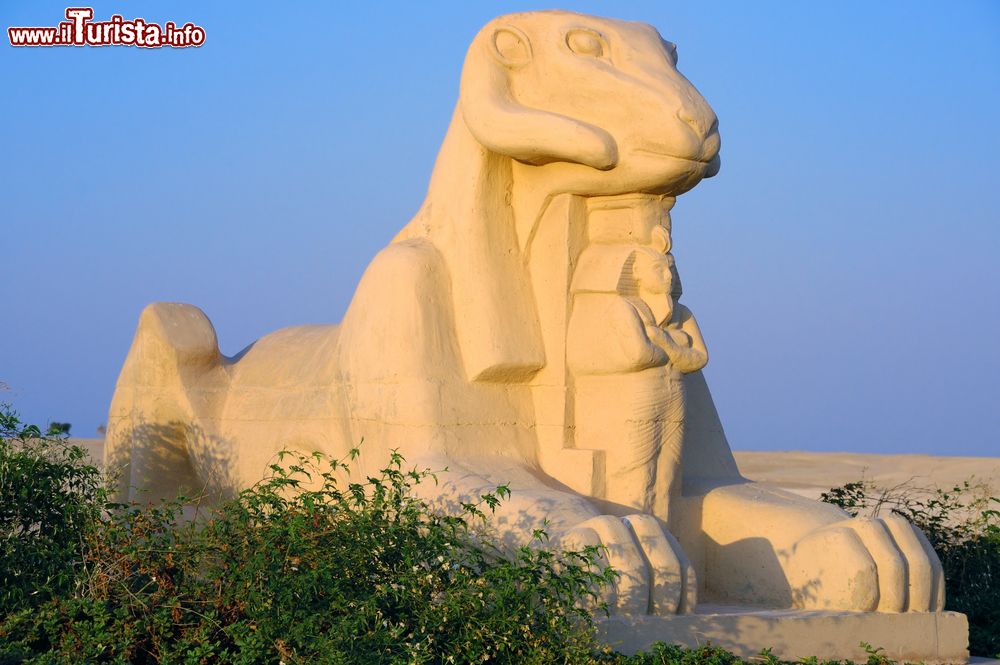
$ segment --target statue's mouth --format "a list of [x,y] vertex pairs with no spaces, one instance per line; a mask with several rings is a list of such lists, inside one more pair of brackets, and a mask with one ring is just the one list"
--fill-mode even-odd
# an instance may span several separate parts
[[645,149],[635,149],[634,152],[639,153],[653,155],[661,157],[667,157],[675,160],[697,164],[701,164],[706,165],[710,163],[712,159],[702,159],[698,158],[696,159],[678,156],[670,153]]
[[645,148],[635,148],[633,152],[645,155],[653,155],[657,157],[667,157],[692,164],[700,164],[707,167],[717,157],[722,146],[722,141],[718,131],[714,130],[703,139],[698,146],[691,146],[692,152],[685,155],[676,155],[677,145],[672,149],[653,144]]
[[634,153],[653,155],[659,157],[665,157],[680,161],[707,166],[717,157],[721,146],[721,141],[719,132],[715,131],[702,141],[698,154],[683,156],[675,154],[669,149],[660,147],[655,145],[645,148],[634,148]]
[[638,148],[633,150],[634,153],[655,156],[661,158],[667,158],[702,168],[708,168],[712,163],[715,158],[715,155],[707,159],[697,158],[681,157],[670,153],[670,152],[647,149],[640,149]]

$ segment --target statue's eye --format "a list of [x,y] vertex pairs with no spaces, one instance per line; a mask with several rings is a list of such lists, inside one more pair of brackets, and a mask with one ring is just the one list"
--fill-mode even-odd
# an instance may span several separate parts
[[594,57],[603,57],[606,53],[606,48],[605,41],[601,35],[594,31],[586,29],[575,29],[566,34],[566,42],[571,51],[578,55]]

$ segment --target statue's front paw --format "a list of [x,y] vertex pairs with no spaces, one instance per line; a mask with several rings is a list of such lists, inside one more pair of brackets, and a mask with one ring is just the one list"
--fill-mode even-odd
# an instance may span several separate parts
[[942,610],[944,605],[944,579],[940,561],[923,533],[903,518],[894,515],[880,518],[855,518],[830,524],[808,534],[797,543],[791,555],[786,571],[795,606],[807,609],[832,609],[889,612],[922,612]]
[[619,573],[616,583],[604,589],[603,599],[613,613],[631,615],[689,613],[695,608],[697,593],[697,583],[694,570],[676,539],[662,528],[654,517],[642,513],[621,518],[605,514],[591,518],[570,529],[561,539],[560,546],[567,550],[579,550],[586,546],[602,546],[602,561]]

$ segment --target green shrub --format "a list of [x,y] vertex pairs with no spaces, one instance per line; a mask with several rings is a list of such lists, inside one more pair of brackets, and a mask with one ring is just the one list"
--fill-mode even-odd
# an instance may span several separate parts
[[[107,486],[81,450],[20,423],[13,412],[3,409],[0,451],[4,548],[0,563],[3,603],[0,607],[0,664],[13,663],[602,663],[625,665],[750,665],[746,661],[712,645],[691,649],[662,644],[630,658],[613,652],[596,640],[591,613],[601,588],[615,578],[613,570],[597,566],[598,548],[556,554],[540,547],[522,547],[512,553],[499,548],[481,528],[485,514],[509,495],[506,486],[484,495],[459,516],[440,516],[412,494],[414,484],[435,481],[430,471],[404,470],[404,460],[396,454],[377,476],[351,483],[344,463],[321,456],[284,455],[266,480],[229,501],[199,511],[193,520],[181,518],[185,508],[198,504],[197,498],[130,506],[107,504]],[[869,647],[869,665],[891,665],[891,661]],[[779,663],[768,651],[750,662]]]
[[102,528],[86,531],[82,547],[83,565],[77,569],[77,591],[8,618],[0,629],[8,659],[42,657],[38,662],[233,662],[337,663],[358,662],[583,662],[597,651],[587,611],[577,602],[611,579],[613,571],[595,566],[596,548],[557,555],[545,549],[522,547],[509,557],[476,531],[477,520],[508,493],[504,487],[467,506],[462,517],[438,515],[410,493],[413,483],[428,481],[428,471],[405,471],[399,455],[377,476],[342,486],[336,474],[347,466],[318,456],[285,455],[286,464],[272,466],[273,476],[192,522],[181,523],[183,500],[148,506],[132,506],[112,514]]
[[100,471],[86,463],[87,452],[70,444],[53,429],[44,434],[35,426],[25,426],[8,406],[0,404],[0,617],[13,609],[34,607],[54,597],[64,595],[72,590],[82,563],[82,544],[98,523],[108,497]]
[[909,520],[924,532],[941,560],[946,584],[946,609],[966,614],[969,620],[970,636],[970,650],[973,655],[1000,657],[1000,509],[1000,498],[990,496],[986,487],[966,482],[949,490],[936,489],[928,491],[905,485],[888,489],[878,489],[870,482],[858,481],[833,489],[821,496],[823,500],[840,506],[852,514],[876,514],[882,510],[890,510]]

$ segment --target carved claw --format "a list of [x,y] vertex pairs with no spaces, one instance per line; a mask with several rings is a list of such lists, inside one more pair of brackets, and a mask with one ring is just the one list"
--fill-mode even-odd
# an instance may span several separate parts
[[621,518],[605,514],[591,518],[571,529],[562,537],[561,544],[564,549],[580,549],[584,546],[599,546],[603,548],[601,563],[611,566],[619,575],[613,587],[605,588],[603,599],[613,613],[630,615],[690,613],[694,609],[697,599],[697,583],[694,569],[676,539],[661,527],[658,521],[650,515],[636,514]]
[[855,518],[827,525],[808,534],[795,545],[786,570],[795,606],[809,609],[833,609],[888,612],[922,612],[942,610],[944,605],[944,583],[940,561],[923,534],[903,518],[894,515],[883,518]]

